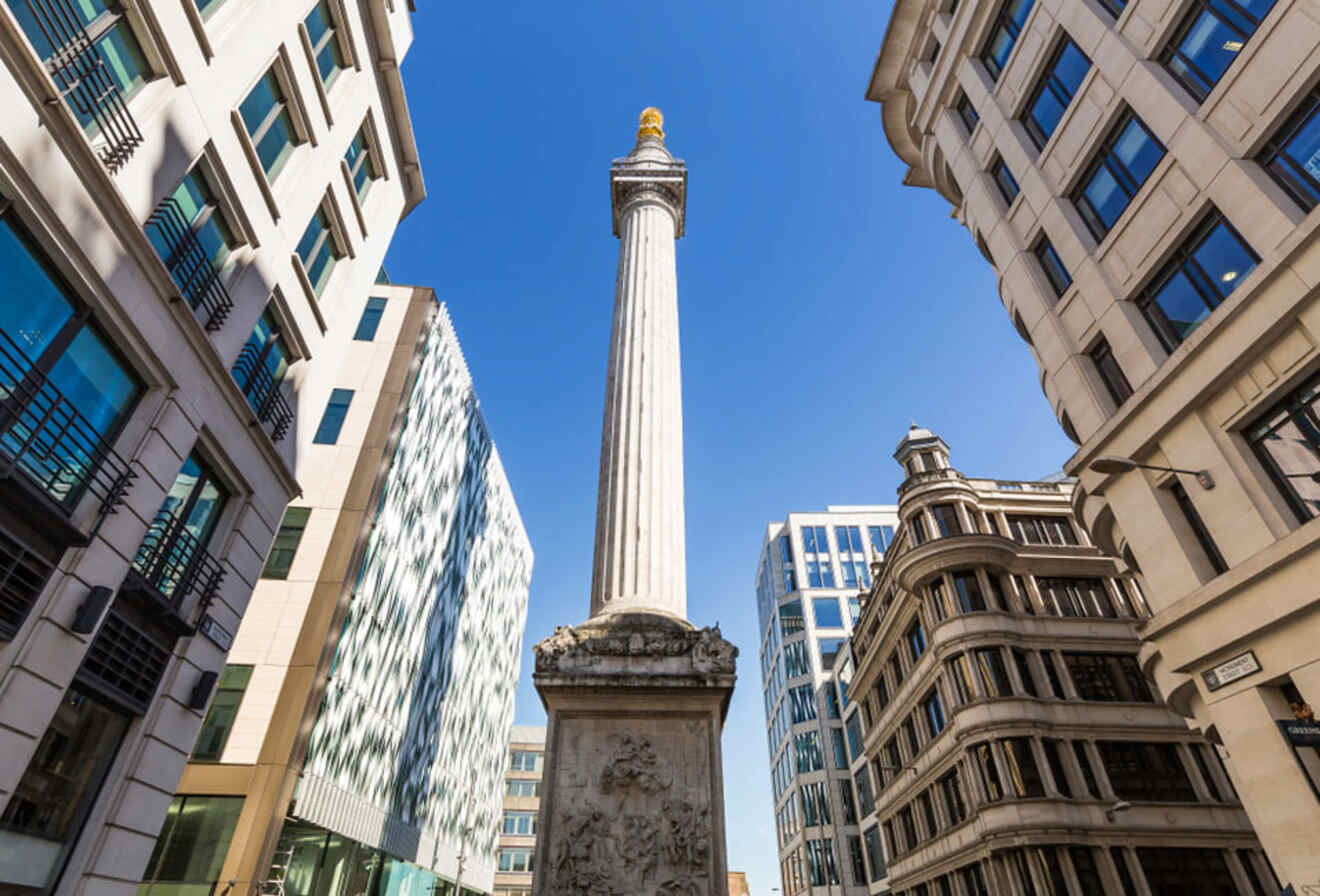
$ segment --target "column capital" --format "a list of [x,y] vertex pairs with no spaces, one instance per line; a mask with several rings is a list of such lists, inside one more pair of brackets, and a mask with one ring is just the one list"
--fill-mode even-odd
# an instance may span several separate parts
[[642,137],[632,155],[612,161],[610,172],[613,234],[617,237],[621,235],[620,222],[625,211],[639,202],[657,202],[669,210],[675,221],[675,238],[684,236],[687,171],[684,161],[671,158],[658,139]]

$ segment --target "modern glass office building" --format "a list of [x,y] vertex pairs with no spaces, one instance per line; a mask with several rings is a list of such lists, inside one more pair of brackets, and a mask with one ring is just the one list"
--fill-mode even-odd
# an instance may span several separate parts
[[858,826],[857,799],[849,769],[861,743],[849,746],[842,719],[849,698],[834,669],[849,662],[848,640],[859,613],[859,593],[871,587],[872,567],[893,540],[898,518],[895,506],[843,506],[816,513],[791,513],[785,521],[767,526],[756,579],[762,677],[783,894],[868,894],[871,881],[883,879],[883,867],[868,868]]

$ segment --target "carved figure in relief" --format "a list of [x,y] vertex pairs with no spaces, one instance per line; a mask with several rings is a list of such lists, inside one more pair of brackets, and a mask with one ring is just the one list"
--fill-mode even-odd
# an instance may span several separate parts
[[648,738],[622,735],[613,758],[601,773],[600,788],[602,793],[622,792],[634,789],[645,794],[654,794],[671,786],[672,777],[667,770],[660,767],[659,760]]
[[734,672],[738,648],[723,638],[718,625],[702,629],[697,640],[692,649],[692,660],[694,668],[702,672]]
[[638,891],[646,886],[649,879],[655,872],[658,861],[658,830],[656,820],[650,816],[640,815],[629,815],[622,819],[622,858],[625,869],[630,879],[635,881]]
[[686,870],[705,870],[708,865],[710,841],[710,823],[709,808],[682,800],[666,800],[662,815],[663,825],[663,849],[668,863],[675,868]]
[[561,816],[561,835],[554,860],[555,880],[554,892],[563,896],[581,896],[585,894],[608,896],[622,896],[616,881],[617,868],[612,853],[611,822],[601,811],[590,811],[577,815],[568,812]]
[[684,876],[665,880],[656,889],[655,896],[708,896],[707,883],[704,876],[684,875]]

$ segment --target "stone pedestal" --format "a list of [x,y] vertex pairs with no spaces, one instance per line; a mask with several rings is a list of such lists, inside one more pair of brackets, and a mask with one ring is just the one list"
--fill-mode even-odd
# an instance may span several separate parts
[[722,638],[718,628],[697,629],[688,622],[660,614],[622,613],[594,618],[576,628],[562,627],[536,646],[535,683],[548,713],[547,764],[543,779],[533,896],[727,896],[721,732],[735,680],[737,648]]

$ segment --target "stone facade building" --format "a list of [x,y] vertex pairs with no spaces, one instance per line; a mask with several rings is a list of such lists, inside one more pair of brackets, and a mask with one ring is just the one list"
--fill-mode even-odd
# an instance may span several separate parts
[[504,814],[499,838],[493,896],[531,896],[536,846],[536,828],[540,802],[540,787],[546,759],[545,754],[546,727],[514,725],[510,735],[509,758],[503,801]]
[[238,892],[278,892],[285,896],[339,896],[425,892],[454,896],[461,877],[464,894],[491,892],[506,754],[495,748],[509,737],[532,560],[530,547],[446,310],[426,288],[378,286],[358,328],[331,350],[342,361],[335,387],[352,395],[333,435],[323,425],[302,444],[298,473],[310,486],[287,510],[264,569],[145,876],[142,896],[234,883]]
[[1042,387],[1064,430],[1080,446],[1065,468],[1080,479],[1073,498],[1079,520],[1144,583],[1154,616],[1142,626],[1142,667],[1173,706],[1231,754],[1236,787],[1284,883],[1320,887],[1320,758],[1311,707],[1320,700],[1320,597],[1312,584],[1319,573],[1320,421],[1315,405],[1320,358],[1320,240],[1320,138],[1317,130],[1320,35],[1312,8],[1294,0],[1227,6],[1206,0],[1007,0],[1001,3],[899,1],[895,7],[866,95],[881,104],[885,134],[908,169],[904,182],[939,190],[999,276],[1000,298],[1040,369]]
[[1072,481],[1012,482],[969,478],[950,466],[948,448],[936,435],[913,426],[894,455],[909,473],[899,489],[901,528],[878,570],[854,633],[855,667],[847,727],[860,730],[869,769],[857,772],[859,789],[874,788],[874,821],[863,820],[866,840],[883,840],[892,891],[903,896],[1111,896],[1172,896],[1264,896],[1280,891],[1216,749],[1164,704],[1140,671],[1137,630],[1150,616],[1142,590],[1118,562],[1093,544],[1071,515]]
[[0,314],[0,390],[6,397],[0,431],[0,757],[0,889],[7,893],[132,894],[137,888],[213,695],[286,504],[311,489],[296,469],[299,447],[337,408],[329,349],[343,329],[356,326],[398,221],[425,196],[397,65],[411,40],[409,8],[389,0],[282,2],[247,0],[6,0],[0,8],[0,265],[8,297]]
[[871,792],[864,788],[855,796],[851,770],[853,763],[866,764],[857,733],[848,744],[843,721],[851,663],[848,641],[859,613],[859,591],[870,587],[870,570],[892,541],[899,519],[893,506],[837,506],[820,513],[791,513],[783,523],[770,524],[765,532],[756,583],[761,640],[760,653],[782,890],[785,895],[809,893],[863,894],[884,889],[884,853],[875,850],[867,859],[858,820],[871,811]]

